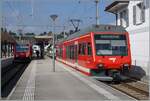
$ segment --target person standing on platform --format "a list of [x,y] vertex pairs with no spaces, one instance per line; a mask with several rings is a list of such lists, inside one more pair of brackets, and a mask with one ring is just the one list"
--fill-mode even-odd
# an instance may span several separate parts
[[36,52],[37,58],[39,58],[39,51],[37,49]]

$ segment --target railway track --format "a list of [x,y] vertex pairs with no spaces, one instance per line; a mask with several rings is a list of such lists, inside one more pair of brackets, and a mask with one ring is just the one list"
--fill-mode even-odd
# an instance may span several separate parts
[[7,97],[17,82],[28,65],[30,63],[14,63],[2,69],[1,76],[1,95],[3,98]]
[[106,83],[108,85],[126,94],[138,100],[148,100],[149,98],[149,85],[147,85],[143,83],[133,80],[129,81],[131,82],[123,82],[118,84]]

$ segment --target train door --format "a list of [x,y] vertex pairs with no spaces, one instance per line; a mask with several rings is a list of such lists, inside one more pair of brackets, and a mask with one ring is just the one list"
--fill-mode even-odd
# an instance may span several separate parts
[[[74,53],[75,65],[79,64],[78,63],[78,41],[75,41],[74,49]],[[76,65],[76,67],[77,67],[77,66]]]
[[78,56],[76,55],[78,55],[77,52],[78,52],[77,49],[77,45],[75,45],[74,50],[75,50],[74,54],[75,58],[75,63],[77,63]]
[[92,52],[91,43],[90,42],[86,42],[86,49],[85,47],[86,55],[84,57],[85,61],[84,59],[84,65],[83,63],[84,66],[89,68],[89,66],[90,68],[93,61],[92,60]]

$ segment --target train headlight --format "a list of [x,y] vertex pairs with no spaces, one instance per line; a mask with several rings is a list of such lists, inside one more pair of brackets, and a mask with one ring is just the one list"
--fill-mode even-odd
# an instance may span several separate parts
[[17,57],[20,55],[16,54],[16,58]]
[[129,72],[129,64],[124,64],[122,70],[123,68],[123,72],[127,72],[125,73]]
[[126,67],[129,67],[129,64],[125,64],[122,66]]
[[102,63],[97,66],[101,68],[104,66],[104,65]]

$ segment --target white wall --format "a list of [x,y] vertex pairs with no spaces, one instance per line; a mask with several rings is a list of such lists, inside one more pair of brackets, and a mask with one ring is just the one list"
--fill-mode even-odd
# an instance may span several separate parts
[[[146,7],[145,16],[145,22],[140,25],[134,25],[133,22],[133,6],[142,1],[130,1],[130,2],[127,8],[129,11],[129,25],[126,29],[129,33],[130,34],[131,48],[132,60],[133,60],[132,62],[134,66],[135,62],[136,59],[136,65],[141,66],[146,73],[148,76],[149,74],[149,69],[150,55],[149,51],[150,47],[148,46],[150,46],[149,42],[150,37],[149,32],[149,7]],[[120,19],[117,20],[118,25],[120,25]],[[119,11],[118,14],[119,15],[118,18],[120,17],[119,12],[123,10],[123,9]]]

